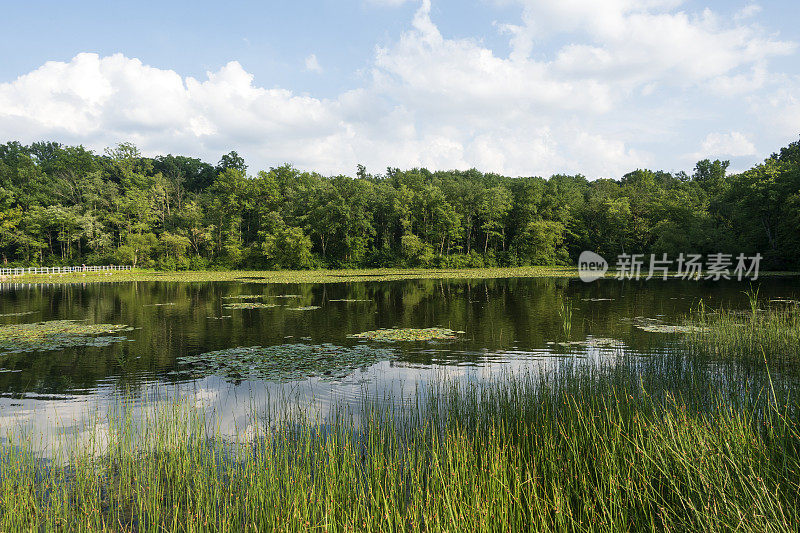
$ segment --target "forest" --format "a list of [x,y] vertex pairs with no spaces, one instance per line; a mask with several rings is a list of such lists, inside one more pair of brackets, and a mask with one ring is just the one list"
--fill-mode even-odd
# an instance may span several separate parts
[[691,174],[638,169],[616,179],[587,180],[583,175],[554,175],[550,177],[510,177],[476,170],[450,171],[387,168],[384,173],[372,174],[359,164],[355,177],[300,171],[289,164],[252,173],[236,151],[224,155],[216,165],[180,155],[146,157],[133,145],[125,142],[98,154],[83,147],[49,142],[0,144],[0,256],[4,266],[123,264],[164,270],[353,268],[358,267],[425,267],[442,268],[573,264],[582,250],[592,250],[610,259],[622,253],[761,253],[763,267],[778,271],[800,268],[800,144],[798,140],[779,150],[763,162],[741,173],[728,173],[729,161],[699,160]]

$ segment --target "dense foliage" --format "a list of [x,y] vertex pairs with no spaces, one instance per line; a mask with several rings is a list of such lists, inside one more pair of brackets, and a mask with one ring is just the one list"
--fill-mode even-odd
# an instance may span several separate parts
[[612,258],[621,253],[762,253],[766,267],[777,269],[800,268],[800,140],[743,173],[727,175],[728,161],[699,161],[692,175],[637,169],[618,180],[562,175],[513,178],[475,170],[431,172],[425,169],[401,170],[389,167],[384,175],[371,175],[360,165],[355,178],[303,172],[287,165],[249,175],[244,160],[232,151],[215,166],[184,156],[143,157],[133,145],[121,144],[100,156],[82,147],[41,142],[26,146],[14,141],[0,145],[0,255],[5,265],[122,264],[163,269],[238,268],[291,268],[381,266],[477,267],[572,263],[585,248]]

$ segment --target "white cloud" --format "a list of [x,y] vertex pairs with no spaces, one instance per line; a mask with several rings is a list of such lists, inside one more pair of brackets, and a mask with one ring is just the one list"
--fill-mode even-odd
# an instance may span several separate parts
[[794,141],[800,132],[800,93],[800,76],[788,77],[784,76],[779,85],[768,92],[755,95],[750,100],[753,113],[757,116],[764,125],[776,133]]
[[10,83],[0,84],[0,136],[10,139],[56,137],[73,142],[86,142],[97,147],[131,139],[148,151],[166,151],[184,149],[205,154],[239,146],[252,150],[261,144],[329,135],[337,131],[336,102],[295,95],[290,91],[257,87],[253,83],[253,77],[236,62],[230,62],[216,72],[208,72],[206,80],[183,78],[173,71],[154,68],[118,54],[102,58],[95,54],[80,54],[67,63],[50,62]]
[[321,67],[315,54],[311,54],[305,58],[305,66],[306,70],[312,72],[321,73],[323,69]]
[[[522,21],[496,24],[500,33],[508,36],[511,53],[502,56],[477,39],[446,37],[432,19],[430,0],[422,0],[409,28],[395,41],[377,49],[364,85],[329,99],[297,94],[290,90],[263,87],[235,60],[198,80],[118,54],[106,57],[81,53],[68,62],[49,62],[11,82],[0,84],[0,140],[17,139],[26,142],[43,139],[83,143],[97,150],[120,141],[133,141],[146,153],[181,152],[214,161],[231,148],[243,153],[253,170],[287,162],[326,173],[352,172],[358,162],[375,171],[388,167],[479,168],[515,175],[547,175],[557,172],[581,172],[590,177],[618,176],[638,166],[673,164],[674,153],[687,153],[697,148],[672,148],[673,156],[667,164],[654,153],[669,142],[680,142],[696,114],[713,121],[715,111],[691,103],[706,98],[715,105],[720,96],[737,103],[735,109],[779,117],[787,130],[800,122],[800,109],[793,83],[769,71],[769,58],[793,52],[794,46],[743,22],[724,24],[710,11],[693,15],[676,9],[678,1],[637,2],[632,0],[539,2],[518,0],[523,7]],[[730,131],[711,134],[702,142],[704,155],[753,155],[756,149],[736,124],[704,126],[704,131]],[[305,68],[314,73],[322,70],[314,53],[305,58]],[[549,50],[543,42],[567,42]]]
[[695,155],[697,159],[710,157],[725,156],[737,157],[748,156],[756,154],[756,149],[754,145],[742,132],[733,131],[728,133],[709,133],[701,144],[701,150]]
[[763,35],[754,27],[743,25],[725,26],[709,9],[698,15],[690,15],[683,11],[672,12],[665,9],[672,3],[658,2],[645,3],[619,0],[598,3],[592,0],[576,0],[561,2],[543,2],[523,0],[525,29],[528,33],[543,32],[576,32],[579,36],[577,40],[564,46],[558,51],[554,66],[565,75],[593,78],[611,83],[623,90],[627,85],[640,85],[654,81],[674,86],[699,84],[729,74],[736,69],[774,56],[792,53],[796,47],[795,43],[777,40]]
[[445,39],[430,18],[430,0],[424,0],[413,21],[413,30],[405,33],[393,47],[378,49],[373,73],[378,86],[391,93],[410,100],[417,106],[451,109],[460,114],[471,108],[487,118],[487,111],[516,114],[520,109],[541,106],[592,112],[607,110],[611,104],[608,88],[591,80],[576,81],[560,79],[553,75],[549,66],[538,62],[499,57],[476,41],[468,39],[456,40]]
[[754,16],[762,11],[762,7],[755,3],[750,3],[746,5],[734,15],[734,20],[741,20],[750,18]]

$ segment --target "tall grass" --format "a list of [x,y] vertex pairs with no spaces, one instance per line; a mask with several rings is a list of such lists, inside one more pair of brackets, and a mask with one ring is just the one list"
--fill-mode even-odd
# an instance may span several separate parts
[[796,303],[783,303],[760,310],[757,291],[748,293],[750,304],[750,311],[721,310],[710,312],[702,305],[695,309],[690,317],[690,322],[699,328],[690,331],[687,338],[691,346],[698,351],[722,358],[747,359],[758,361],[768,360],[777,362],[800,363],[800,306]]
[[525,375],[511,375],[486,384],[443,382],[420,394],[411,403],[391,404],[365,399],[357,411],[341,407],[324,421],[292,416],[253,419],[255,430],[241,443],[224,442],[200,412],[180,404],[164,406],[156,416],[135,422],[122,407],[98,445],[73,451],[51,464],[40,461],[26,442],[11,442],[3,451],[0,482],[0,530],[229,531],[259,530],[380,531],[426,530],[443,531],[530,530],[545,531],[701,530],[708,531],[790,531],[800,523],[800,438],[796,404],[745,402],[736,409],[721,401],[702,406],[690,390],[686,398],[673,394],[650,395],[647,389],[607,375],[553,376],[547,381]]

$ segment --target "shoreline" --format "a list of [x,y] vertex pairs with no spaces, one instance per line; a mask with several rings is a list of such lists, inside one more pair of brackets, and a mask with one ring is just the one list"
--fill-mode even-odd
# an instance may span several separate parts
[[[60,274],[28,274],[0,279],[0,283],[22,283],[39,284],[62,283],[141,282],[161,281],[166,282],[232,282],[274,284],[297,283],[332,283],[378,281],[393,281],[419,279],[441,280],[462,279],[554,278],[579,278],[577,266],[529,266],[525,267],[501,267],[454,269],[427,269],[393,268],[317,270],[281,270],[277,271],[241,270],[166,271],[146,270],[134,270],[119,272],[95,272]],[[785,277],[800,276],[800,272],[786,271],[760,272],[759,278]],[[614,279],[616,272],[608,271],[602,279]],[[749,283],[744,278],[741,283]]]
[[241,270],[164,271],[146,270],[135,270],[111,273],[95,272],[60,274],[26,274],[1,281],[7,283],[31,283],[36,284],[59,283],[79,283],[153,281],[176,282],[234,282],[271,284],[292,283],[328,283],[374,281],[394,281],[412,279],[485,279],[549,277],[554,278],[578,278],[578,271],[576,267],[494,267],[490,268],[446,269],[410,269],[400,268],[315,270],[281,270],[277,271]]

